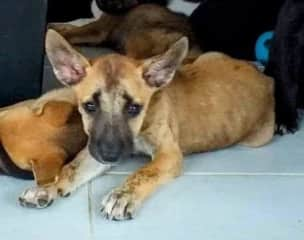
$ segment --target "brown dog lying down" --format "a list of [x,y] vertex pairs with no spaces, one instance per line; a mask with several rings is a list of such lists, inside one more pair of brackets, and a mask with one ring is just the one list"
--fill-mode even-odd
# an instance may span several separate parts
[[[53,184],[57,179],[63,165],[81,151],[85,145],[87,140],[86,136],[83,130],[81,118],[76,105],[71,104],[74,94],[70,89],[63,89],[51,92],[40,98],[56,98],[56,101],[47,101],[43,108],[39,109],[38,113],[35,108],[36,100],[30,100],[19,103],[12,106],[0,109],[0,168],[4,174],[15,177],[29,179],[34,177],[38,186],[45,186],[49,184]],[[68,102],[63,99],[58,98],[56,94],[63,95],[71,100]]]
[[139,60],[116,54],[102,56],[92,62],[88,60],[69,45],[67,41],[54,31],[49,30],[46,41],[47,53],[58,79],[67,85],[71,85],[77,96],[85,130],[89,137],[88,147],[81,152],[76,159],[64,167],[57,183],[46,188],[34,188],[23,200],[37,207],[44,207],[36,203],[42,200],[49,203],[60,195],[65,195],[109,168],[107,167],[132,153],[145,153],[153,160],[129,176],[123,184],[112,191],[102,200],[101,212],[109,219],[122,220],[132,218],[135,212],[142,204],[158,187],[181,174],[183,162],[183,155],[222,148],[235,144],[242,144],[253,147],[258,147],[272,140],[274,129],[274,114],[273,81],[247,62],[233,59],[220,53],[211,53],[203,54],[191,64],[180,66],[188,51],[188,40],[183,38],[170,47],[168,51],[163,54],[143,60]]
[[151,4],[143,4],[132,9],[127,13],[123,15],[110,15],[104,14],[95,22],[79,27],[68,24],[50,24],[50,28],[54,29],[60,33],[72,44],[83,44],[96,45],[103,44],[111,47],[119,52],[132,58],[141,59],[154,56],[164,52],[174,43],[183,36],[187,37],[190,41],[190,50],[187,58],[185,62],[193,61],[201,53],[195,39],[187,16],[173,12],[165,7]]

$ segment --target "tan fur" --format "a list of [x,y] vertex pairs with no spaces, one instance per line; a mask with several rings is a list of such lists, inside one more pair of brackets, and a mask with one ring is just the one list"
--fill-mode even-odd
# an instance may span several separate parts
[[[152,161],[134,173],[119,187],[113,190],[102,202],[102,211],[108,218],[119,220],[127,219],[133,216],[134,212],[141,204],[158,186],[179,175],[182,168],[183,155],[195,152],[202,152],[226,147],[238,143],[256,147],[263,145],[271,141],[274,130],[274,112],[273,83],[272,79],[262,74],[252,65],[244,61],[233,59],[221,53],[208,53],[202,55],[192,63],[183,66],[179,66],[187,52],[187,41],[183,38],[162,55],[144,60],[135,60],[128,57],[115,54],[100,57],[89,66],[85,68],[86,74],[70,83],[69,79],[60,78],[66,84],[73,84],[78,100],[81,104],[91,99],[97,90],[101,92],[100,108],[105,109],[102,99],[106,96],[111,100],[105,104],[111,104],[122,101],[123,93],[131,96],[134,101],[143,105],[143,109],[137,117],[128,120],[128,125],[132,133],[137,150],[151,155]],[[54,32],[50,31],[47,38],[47,50],[52,64],[55,70],[60,72],[62,66],[57,63],[57,57],[63,54],[72,61],[77,51],[62,47],[68,43]],[[83,111],[80,106],[87,132],[92,128],[91,116]],[[82,63],[80,59],[76,66],[86,66],[86,61]],[[54,39],[58,40],[57,44],[53,44]],[[59,182],[66,181],[62,178]]]
[[[1,109],[0,116],[0,138],[1,142],[14,164],[24,170],[33,171],[37,184],[42,185],[53,183],[56,179],[64,163],[76,155],[86,144],[86,137],[82,129],[81,117],[77,111],[76,102],[72,104],[68,102],[59,100],[51,101],[49,95],[47,94],[39,100],[47,98],[50,100],[45,101],[42,109],[36,114],[34,110],[36,102],[35,100],[26,101],[6,108]],[[69,99],[73,94],[71,90],[65,89],[66,90],[54,91],[50,93],[51,98],[56,97],[60,94],[70,96]]]

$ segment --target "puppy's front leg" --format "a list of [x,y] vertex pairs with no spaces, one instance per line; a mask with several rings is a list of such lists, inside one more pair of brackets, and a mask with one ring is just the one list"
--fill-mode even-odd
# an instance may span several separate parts
[[92,179],[108,170],[110,167],[110,165],[104,165],[96,161],[89,153],[87,147],[81,151],[73,161],[65,166],[62,170],[58,179],[56,183],[41,187],[37,187],[31,188],[23,192],[23,194],[19,197],[19,201],[22,206],[36,208],[43,208],[47,207],[57,198],[61,196],[68,196],[71,192],[76,190],[77,188],[86,183]]
[[147,197],[161,185],[167,182],[181,173],[182,163],[182,154],[177,144],[176,143],[168,144],[159,148],[156,153],[152,161],[130,176],[128,178],[122,186],[117,188],[112,191],[103,199],[101,211],[106,218],[112,220],[123,220],[132,219],[136,211]]

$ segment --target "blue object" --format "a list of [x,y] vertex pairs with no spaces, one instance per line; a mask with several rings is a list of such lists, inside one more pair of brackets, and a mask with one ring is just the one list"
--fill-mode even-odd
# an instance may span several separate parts
[[262,62],[260,63],[265,64],[268,62],[269,58],[269,52],[271,45],[271,40],[273,39],[273,35],[274,35],[273,31],[269,31],[264,33],[258,38],[255,48],[255,53],[257,61]]

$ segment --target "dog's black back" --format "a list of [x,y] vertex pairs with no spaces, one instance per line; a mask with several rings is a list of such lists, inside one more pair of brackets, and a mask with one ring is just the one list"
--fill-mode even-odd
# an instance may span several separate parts
[[237,58],[248,59],[252,60],[255,59],[254,47],[258,38],[263,32],[271,30],[274,28],[277,20],[277,16],[284,0],[204,0],[192,14],[190,20],[194,31],[201,46],[204,51],[220,51]]
[[109,14],[113,14],[114,15],[119,14],[123,14],[130,10],[130,9],[135,7],[141,4],[145,4],[149,3],[162,5],[165,6],[167,5],[169,1],[167,0],[96,0],[97,6],[103,11]]
[[266,68],[266,74],[274,77],[276,85],[275,89],[276,101],[276,118],[278,126],[285,126],[290,131],[296,130],[298,126],[297,119],[298,119],[297,108],[304,106],[304,78],[304,52],[304,0],[287,0],[283,6],[279,15],[278,22],[275,30],[275,34],[270,52],[270,57],[268,65]]

